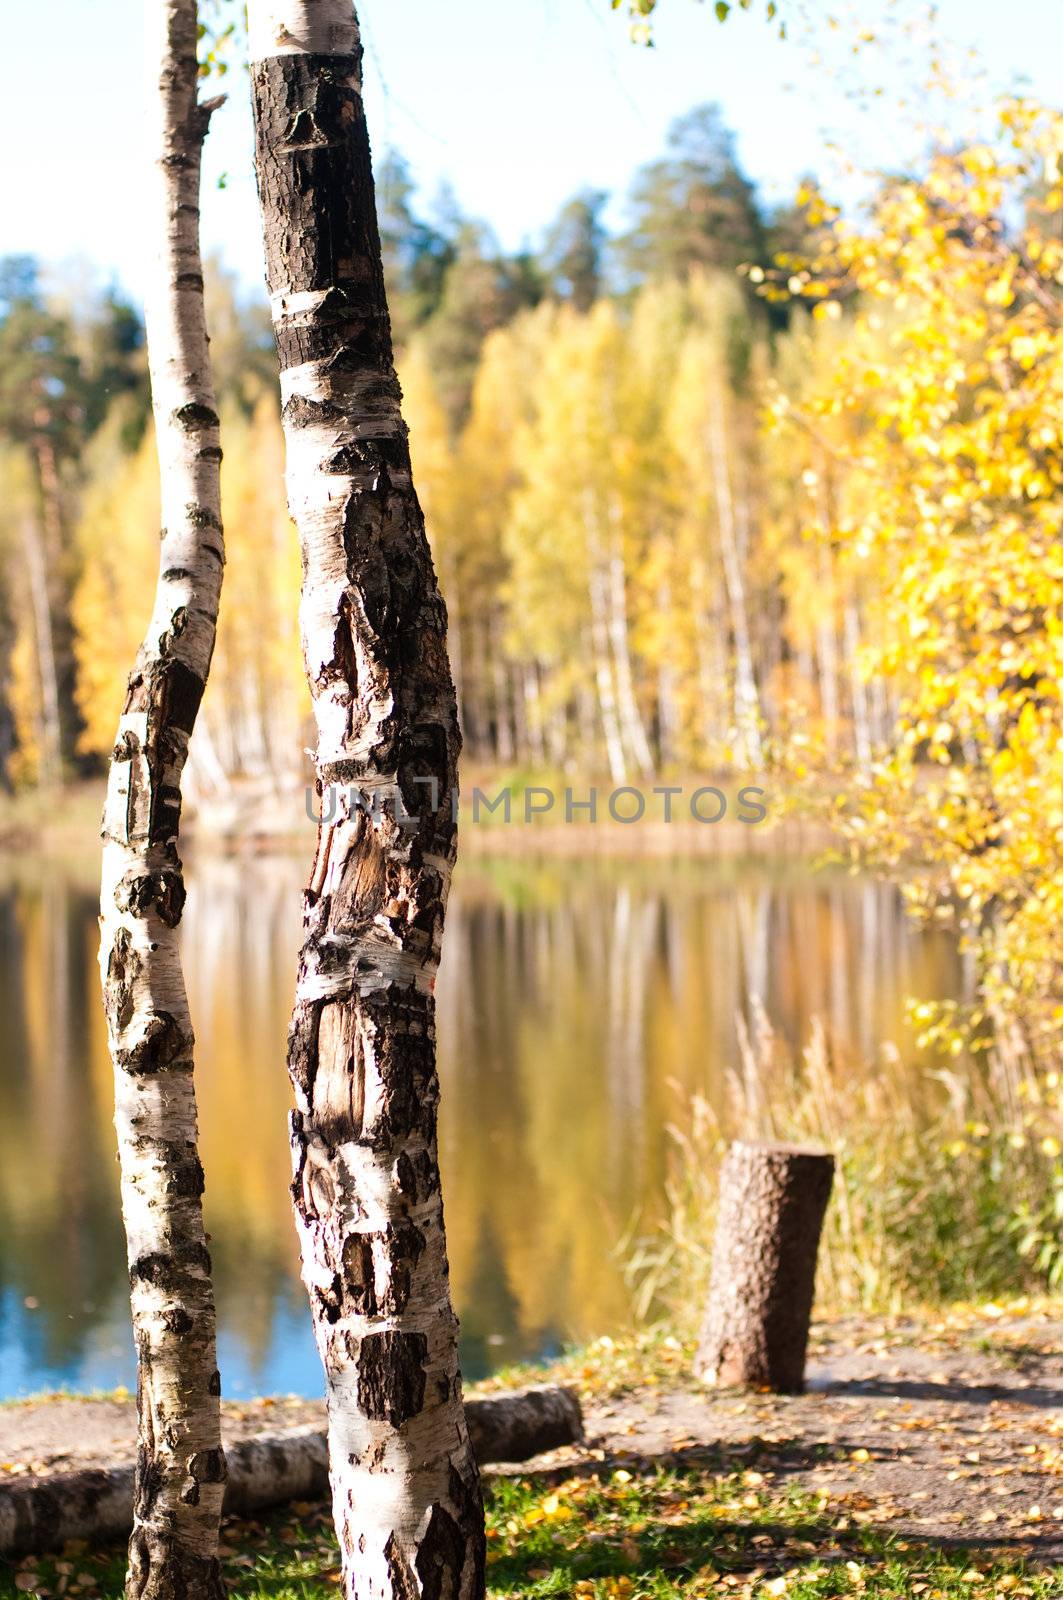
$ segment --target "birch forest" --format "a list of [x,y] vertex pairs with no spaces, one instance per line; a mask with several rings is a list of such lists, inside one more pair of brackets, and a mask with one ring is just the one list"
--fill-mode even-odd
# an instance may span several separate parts
[[[457,214],[430,219],[417,211],[402,158],[389,156],[378,180],[401,375],[420,491],[451,614],[451,650],[468,759],[509,768],[595,771],[619,780],[653,772],[753,770],[799,726],[818,749],[870,758],[871,743],[887,738],[895,691],[864,681],[861,653],[876,629],[857,581],[838,558],[829,509],[808,492],[815,448],[764,426],[771,401],[828,379],[843,331],[765,302],[750,279],[805,230],[803,217],[766,215],[714,107],[701,108],[677,122],[667,152],[636,180],[637,227],[630,237],[608,238],[600,219],[606,196],[582,193],[567,205],[536,255],[500,256],[485,229]],[[14,488],[5,505],[4,781],[20,786],[91,771],[111,748],[115,684],[141,627],[156,554],[145,532],[158,522],[141,328],[130,306],[102,294],[95,308],[66,309],[63,289],[36,281],[32,262],[6,263],[3,336],[11,345],[38,331],[27,377],[41,397],[33,430],[4,427],[5,467]],[[234,584],[192,757],[196,784],[220,788],[237,778],[297,771],[306,711],[290,597],[299,569],[282,496],[280,431],[267,321],[214,263],[207,288],[214,358],[227,438],[223,491]],[[71,708],[61,727],[53,707],[61,700]]]

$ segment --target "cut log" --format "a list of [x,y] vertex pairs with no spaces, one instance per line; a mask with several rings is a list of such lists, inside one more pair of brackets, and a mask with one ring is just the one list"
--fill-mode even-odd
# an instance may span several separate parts
[[465,1400],[465,1414],[474,1453],[479,1464],[521,1461],[582,1439],[582,1414],[576,1390],[562,1386],[546,1385]]
[[[134,1467],[131,1461],[108,1467],[17,1478],[0,1487],[0,1555],[11,1557],[59,1549],[70,1540],[83,1540],[93,1546],[127,1536],[132,1526]],[[228,1476],[223,1504],[225,1515],[246,1515],[287,1502],[326,1500],[329,1494],[327,1437],[324,1429],[312,1423],[286,1430],[256,1435],[227,1445]],[[572,1389],[549,1385],[466,1399],[465,1410],[473,1449],[479,1464],[519,1461],[582,1439],[582,1415],[578,1397]]]
[[819,1241],[833,1179],[834,1157],[828,1152],[785,1145],[738,1141],[732,1145],[722,1165],[718,1219],[708,1302],[695,1369],[705,1383],[721,1387],[741,1386],[787,1393],[802,1393]]

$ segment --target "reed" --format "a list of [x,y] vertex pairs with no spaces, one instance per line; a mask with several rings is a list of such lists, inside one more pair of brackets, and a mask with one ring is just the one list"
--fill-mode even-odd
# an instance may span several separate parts
[[709,1279],[720,1159],[731,1137],[766,1138],[820,1145],[836,1153],[836,1179],[820,1252],[816,1306],[826,1313],[883,1312],[1005,1297],[1058,1287],[1063,1281],[1063,1102],[1060,1073],[1036,1067],[1013,1030],[1000,1028],[988,1055],[917,1070],[904,1066],[894,1046],[883,1047],[876,1062],[858,1062],[835,1049],[818,1020],[798,1060],[787,1050],[759,1006],[748,1023],[739,1023],[739,1065],[729,1078],[728,1104],[722,1114],[701,1095],[686,1096],[669,1128],[671,1156],[664,1215],[648,1228],[631,1228],[620,1249],[640,1322],[665,1322],[682,1336],[693,1333],[701,1314]]

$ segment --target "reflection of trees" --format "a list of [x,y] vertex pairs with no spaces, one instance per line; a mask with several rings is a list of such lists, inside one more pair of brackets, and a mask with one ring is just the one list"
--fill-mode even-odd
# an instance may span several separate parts
[[97,902],[93,887],[77,881],[60,863],[49,862],[19,869],[0,886],[0,1013],[5,1021],[0,1064],[0,1287],[19,1303],[31,1297],[40,1308],[20,1322],[42,1365],[61,1371],[80,1353],[89,1334],[112,1319],[116,1287],[124,1290],[124,1250],[118,1210],[106,1046],[95,968]]
[[701,1090],[726,1112],[728,1072],[738,1064],[737,1019],[752,1023],[757,996],[783,1039],[799,1047],[819,1015],[842,1047],[875,1053],[885,1037],[904,1045],[904,995],[954,993],[956,956],[948,939],[915,935],[894,889],[845,877],[781,871],[768,865],[644,870],[505,863],[495,873],[473,867],[455,895],[440,986],[440,1057],[444,1081],[443,1142],[450,1247],[459,1307],[480,1300],[487,1221],[519,1322],[506,1339],[506,1356],[537,1348],[547,1328],[561,1326],[570,1338],[598,1332],[625,1319],[628,1304],[612,1246],[634,1213],[652,1214],[661,1194],[666,1160],[664,1128],[675,1108],[672,1085]]
[[304,1305],[289,1200],[290,1165],[286,1129],[290,1100],[284,1055],[296,954],[300,937],[301,863],[284,857],[252,860],[206,859],[195,862],[184,921],[182,950],[198,1044],[197,1086],[201,1124],[200,1152],[207,1178],[204,1213],[211,1234],[220,1328],[239,1337],[252,1368],[259,1369],[267,1357],[273,1335],[275,1306],[279,1295]]
[[[904,996],[959,993],[959,962],[946,936],[915,934],[893,889],[840,875],[820,875],[763,862],[635,863],[505,862],[464,866],[453,900],[439,994],[443,1159],[451,1259],[470,1372],[615,1326],[627,1317],[627,1297],[612,1247],[637,1210],[648,1217],[659,1202],[667,1158],[666,1124],[676,1110],[674,1085],[703,1092],[726,1111],[728,1074],[738,1064],[738,1019],[751,1026],[759,996],[781,1038],[800,1045],[818,1014],[839,1042],[869,1057],[890,1037],[911,1057],[902,1022]],[[71,1371],[102,1328],[125,1339],[125,1279],[113,1147],[110,1070],[98,997],[96,903],[92,874],[28,860],[0,876],[0,995],[5,1027],[0,1053],[0,1291],[16,1302],[33,1295],[42,1309],[28,1317],[42,1366]],[[288,1197],[286,1033],[298,916],[301,862],[196,860],[182,941],[198,1037],[202,1143],[223,1340],[267,1383],[282,1303],[303,1315]]]

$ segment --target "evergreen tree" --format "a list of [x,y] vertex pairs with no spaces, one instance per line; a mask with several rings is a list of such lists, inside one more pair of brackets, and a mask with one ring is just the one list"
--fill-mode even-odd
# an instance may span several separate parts
[[680,117],[669,131],[666,156],[646,166],[636,177],[631,193],[632,227],[616,246],[621,266],[632,280],[669,276],[686,277],[696,268],[735,271],[741,264],[762,261],[765,250],[765,230],[754,187],[738,166],[734,137],[716,104],[705,104]]
[[436,206],[443,223],[437,224],[418,215],[414,203],[416,188],[408,162],[398,151],[390,150],[381,163],[378,178],[378,211],[382,251],[397,345],[403,347],[411,333],[433,315],[440,305],[448,272],[457,254],[456,232],[461,223],[447,204]]
[[587,189],[576,195],[566,203],[548,232],[543,247],[542,264],[552,292],[560,298],[568,300],[580,311],[587,311],[601,293],[603,281],[603,264],[608,234],[600,216],[608,198],[606,192]]

